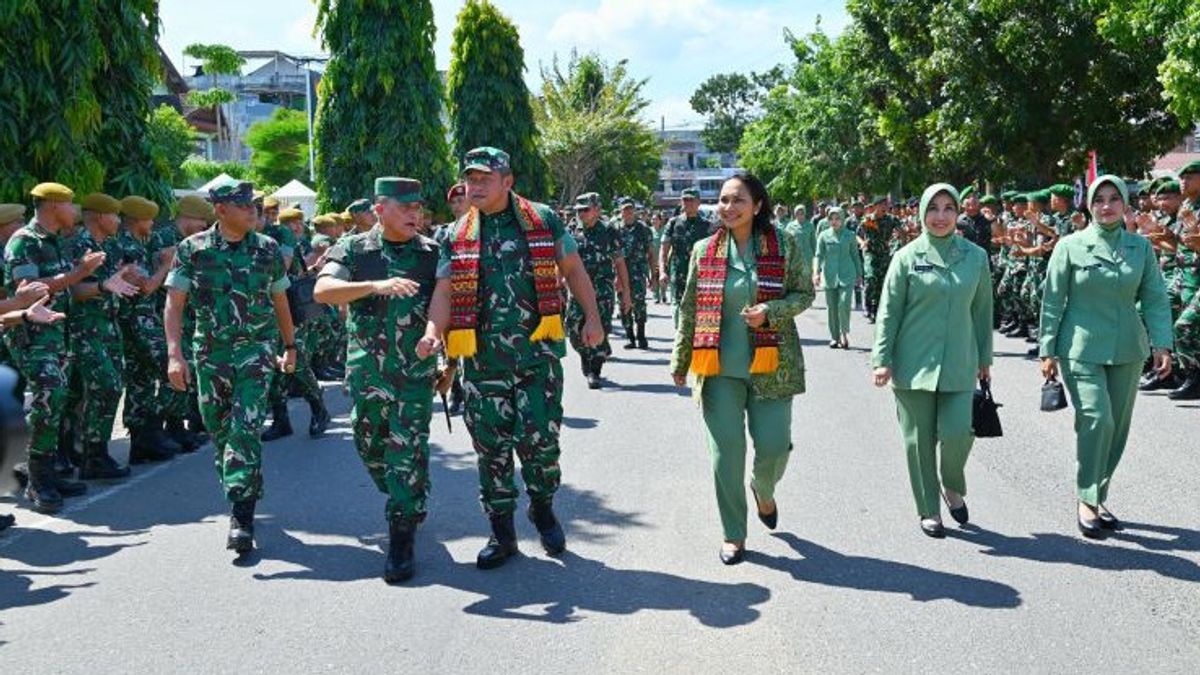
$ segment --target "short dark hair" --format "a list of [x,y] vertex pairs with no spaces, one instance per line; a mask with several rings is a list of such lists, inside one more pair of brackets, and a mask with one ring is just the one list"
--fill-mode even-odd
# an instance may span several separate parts
[[768,231],[773,227],[772,222],[773,211],[771,201],[764,184],[752,173],[741,171],[735,173],[729,180],[737,180],[747,187],[753,202],[760,202],[761,206],[753,219],[753,230],[759,233]]

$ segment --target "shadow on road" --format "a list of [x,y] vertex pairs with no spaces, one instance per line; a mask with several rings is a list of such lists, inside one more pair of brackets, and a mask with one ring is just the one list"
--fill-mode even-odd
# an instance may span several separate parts
[[20,536],[20,540],[0,548],[0,611],[17,607],[30,606],[56,601],[69,595],[69,590],[94,586],[94,582],[70,584],[58,584],[31,591],[36,577],[50,577],[86,575],[95,568],[83,568],[60,571],[51,571],[39,569],[13,569],[11,562],[34,568],[52,568],[65,566],[80,562],[97,560],[112,555],[125,548],[143,545],[145,541],[126,542],[94,546],[89,539],[110,539],[141,535],[145,531],[113,532],[81,532],[59,533],[37,528],[13,533]]
[[798,581],[859,590],[904,594],[919,602],[950,600],[969,606],[993,609],[1015,608],[1021,604],[1020,594],[1015,588],[999,582],[938,571],[904,563],[862,556],[845,555],[800,538],[790,533],[778,533],[771,535],[787,544],[800,555],[799,559],[768,555],[748,550],[745,561],[789,574]]
[[573,429],[589,429],[596,428],[599,423],[597,419],[591,418],[576,417],[564,416],[562,422],[562,426]]
[[[1083,540],[1077,536],[1058,533],[1034,533],[1027,537],[1012,537],[967,524],[959,531],[947,530],[947,534],[985,547],[980,553],[993,556],[1019,558],[1037,562],[1076,565],[1100,570],[1121,571],[1143,570],[1157,573],[1163,576],[1193,582],[1200,582],[1200,565],[1185,558],[1157,552],[1161,550],[1176,550],[1193,551],[1200,550],[1200,533],[1186,529],[1146,525],[1135,523],[1124,523],[1125,531],[1110,534],[1111,539],[1130,542],[1151,550],[1140,550]],[[1147,536],[1136,532],[1161,534],[1169,538]]]

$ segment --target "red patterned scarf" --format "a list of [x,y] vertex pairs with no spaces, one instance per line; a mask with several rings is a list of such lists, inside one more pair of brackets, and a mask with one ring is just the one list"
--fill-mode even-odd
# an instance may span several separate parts
[[[481,241],[479,209],[472,207],[451,234],[451,322],[447,340],[447,355],[451,358],[474,356],[477,351],[477,327],[480,304],[479,295],[480,278],[479,271]],[[561,317],[562,300],[558,284],[558,275],[553,234],[530,202],[513,192],[511,198],[516,216],[523,229],[533,265],[534,281],[541,321],[530,337],[531,341],[562,340],[565,336]]]
[[[699,262],[696,304],[696,322],[691,363],[691,371],[699,375],[712,376],[720,373],[719,351],[721,330],[722,307],[728,264],[728,231],[722,228],[711,237]],[[782,297],[785,274],[785,260],[782,254],[776,228],[772,227],[757,236],[759,245],[756,261],[758,276],[756,302],[763,303]],[[777,328],[765,325],[753,330],[752,338],[754,353],[750,369],[751,374],[772,373],[778,368],[781,336]]]

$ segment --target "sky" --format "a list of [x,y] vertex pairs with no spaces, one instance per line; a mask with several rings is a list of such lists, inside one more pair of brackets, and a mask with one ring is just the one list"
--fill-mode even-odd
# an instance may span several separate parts
[[[493,4],[518,25],[525,54],[528,86],[535,91],[540,85],[539,63],[549,64],[556,53],[564,60],[573,50],[598,53],[608,62],[627,58],[632,76],[649,79],[644,91],[651,104],[644,115],[657,127],[664,120],[667,128],[700,127],[704,120],[687,103],[693,91],[707,78],[716,73],[761,71],[794,60],[782,36],[785,27],[800,35],[813,31],[819,18],[823,31],[837,35],[848,21],[843,2],[796,0],[493,0]],[[279,50],[296,56],[321,54],[320,41],[312,36],[317,11],[312,0],[160,0],[161,42],[174,64],[186,75],[192,72],[181,52],[189,43],[221,43],[240,50]],[[437,33],[435,54],[439,70],[448,68],[450,57],[450,39],[462,0],[433,0]]]

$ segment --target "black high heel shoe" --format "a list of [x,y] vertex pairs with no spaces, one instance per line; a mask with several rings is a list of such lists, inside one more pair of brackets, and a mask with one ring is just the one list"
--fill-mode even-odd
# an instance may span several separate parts
[[949,510],[951,517],[959,524],[966,524],[969,520],[969,511],[965,500],[963,500],[962,505],[956,508],[951,506],[950,502],[943,492],[943,500],[946,504]]
[[722,563],[727,566],[739,564],[744,561],[745,549],[744,545],[732,551],[727,551],[723,546],[719,555]]
[[759,501],[758,496],[752,485],[750,487],[756,506],[756,512],[759,519],[768,530],[775,530],[777,526],[778,516],[778,505],[776,501],[775,510],[769,514],[762,513],[759,507]]
[[945,530],[943,524],[939,521],[932,519],[927,519],[923,518],[920,522],[920,527],[923,533],[932,538],[940,539],[945,538]]
[[[1101,505],[1097,510],[1099,525],[1103,530],[1118,530],[1122,527],[1119,519],[1104,507]],[[1100,508],[1104,509],[1102,512]]]
[[1080,532],[1085,538],[1094,539],[1102,539],[1105,535],[1100,518],[1086,518],[1079,516],[1077,511],[1077,525]]

